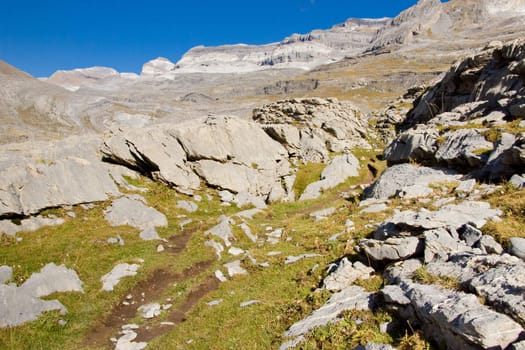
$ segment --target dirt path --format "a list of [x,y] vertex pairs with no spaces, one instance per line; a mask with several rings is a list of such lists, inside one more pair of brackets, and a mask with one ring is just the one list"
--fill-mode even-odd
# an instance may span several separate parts
[[[132,287],[104,319],[99,321],[89,330],[84,339],[83,344],[89,347],[102,347],[113,348],[114,344],[110,341],[110,337],[117,337],[123,325],[127,324],[137,316],[139,307],[149,303],[158,302],[168,289],[175,283],[181,282],[203,273],[213,264],[214,259],[205,261],[199,262],[179,273],[172,272],[167,269],[157,269],[146,279],[138,282],[134,287]],[[148,341],[171,330],[177,324],[185,320],[185,314],[204,296],[218,287],[218,281],[213,275],[207,277],[197,288],[191,291],[179,307],[170,312],[167,320],[175,324],[170,326],[163,326],[141,327],[137,332],[141,341]],[[184,251],[190,238],[196,230],[185,230],[180,234],[169,238],[170,245],[167,249],[168,253],[175,257]]]

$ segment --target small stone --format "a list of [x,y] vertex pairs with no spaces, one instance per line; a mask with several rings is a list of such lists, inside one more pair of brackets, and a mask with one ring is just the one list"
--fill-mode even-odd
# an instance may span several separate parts
[[67,321],[66,321],[62,319],[61,318],[58,322],[59,325],[63,327],[64,326],[67,324]]
[[364,214],[365,213],[378,213],[388,209],[388,207],[387,205],[383,203],[378,203],[380,204],[375,204],[360,210],[360,213]]
[[164,321],[165,322],[160,322],[160,325],[165,326],[174,326],[175,324],[174,322]]
[[509,240],[510,244],[510,248],[509,250],[510,254],[511,254],[525,260],[525,238],[515,237],[514,237]]
[[161,311],[161,305],[158,303],[150,303],[152,304],[148,304],[140,306],[140,307],[136,310],[141,311],[141,316],[146,319],[154,318],[155,317],[160,315]]
[[236,247],[231,247],[228,251],[229,254],[234,256],[238,256],[244,254],[245,252],[244,250]]
[[66,213],[66,215],[72,218],[76,218],[76,216],[75,212],[70,211]]
[[293,256],[288,256],[285,260],[285,264],[289,264],[297,262],[305,258],[310,258],[319,257],[322,255],[316,254],[301,254],[303,255]]
[[141,328],[138,326],[140,325],[134,324],[127,324],[120,327],[124,330],[133,330]]
[[205,303],[209,306],[214,306],[218,305],[224,301],[223,299],[216,299],[218,300],[213,300]]
[[165,251],[165,249],[163,245],[161,244],[159,244],[156,249],[156,251],[160,253],[161,252]]
[[216,278],[221,282],[226,282],[227,280],[227,279],[224,275],[222,271],[218,270],[216,270],[214,274],[215,274]]
[[241,267],[241,262],[240,260],[236,260],[234,261],[223,265],[227,270],[230,277],[232,277],[236,275],[244,275],[248,274],[248,271]]
[[483,249],[489,254],[502,254],[504,250],[503,249],[503,248],[492,236],[488,235],[483,235],[480,239],[478,243],[478,246],[482,249]]
[[142,231],[139,235],[141,239],[146,241],[153,240],[159,240],[161,239],[154,227],[149,227]]
[[260,302],[259,300],[249,300],[251,301],[247,301],[240,304],[241,309],[242,308],[250,306],[256,304]]
[[457,192],[462,192],[469,193],[473,191],[476,184],[476,180],[474,179],[468,179],[470,180],[461,181],[459,186],[454,190]]
[[464,224],[459,230],[459,234],[461,239],[464,240],[469,247],[473,247],[480,240],[482,236],[482,232],[476,228],[471,225],[467,224]]

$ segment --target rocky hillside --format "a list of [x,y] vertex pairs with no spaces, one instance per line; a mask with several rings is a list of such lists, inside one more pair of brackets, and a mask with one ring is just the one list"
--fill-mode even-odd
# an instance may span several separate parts
[[[224,68],[219,59],[254,55],[248,66],[288,61],[288,51],[271,51],[271,63],[254,54],[273,47],[196,48],[180,66],[162,58],[146,63],[140,76],[122,74],[104,67],[57,73],[45,82],[0,62],[0,116],[7,136],[0,146],[0,349],[401,349],[525,349],[525,150],[525,39],[491,42],[487,39],[522,36],[523,1],[422,1],[396,18],[373,21],[350,20],[329,30],[292,36],[276,46],[296,50],[369,50],[299,74],[295,69],[268,69],[237,73],[197,73],[202,56]],[[382,101],[372,112],[349,98],[325,97],[335,91],[334,95]],[[301,64],[313,65],[322,56],[295,54]],[[443,70],[444,62],[456,56],[464,56]]]
[[[311,98],[283,100],[254,109],[251,120],[218,115],[188,122],[121,130],[51,143],[33,143],[3,146],[0,206],[1,253],[0,318],[0,345],[22,349],[35,341],[46,342],[52,348],[174,348],[182,342],[189,348],[227,348],[231,346],[272,348],[439,349],[520,349],[525,338],[523,300],[525,261],[523,229],[525,176],[522,147],[525,41],[495,43],[458,62],[433,85],[407,92],[394,119],[395,106],[386,111],[381,123],[369,121],[356,106],[333,99]],[[383,151],[373,124],[385,129],[389,120],[398,133]],[[416,95],[411,111],[402,105]]]

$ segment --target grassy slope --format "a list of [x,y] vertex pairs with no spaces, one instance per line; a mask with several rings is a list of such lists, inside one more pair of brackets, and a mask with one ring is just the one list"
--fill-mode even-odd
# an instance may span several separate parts
[[[84,338],[93,325],[101,322],[138,281],[143,280],[155,270],[161,268],[178,273],[197,263],[208,260],[216,256],[212,250],[204,246],[206,239],[205,230],[216,224],[216,218],[222,214],[230,215],[239,209],[221,206],[217,199],[208,200],[205,193],[196,213],[189,214],[176,207],[176,200],[185,198],[169,188],[142,178],[138,183],[149,189],[144,195],[149,204],[168,215],[169,227],[158,230],[162,238],[180,234],[179,222],[185,219],[178,216],[183,214],[194,221],[188,226],[196,230],[184,251],[176,256],[156,252],[157,242],[143,242],[138,236],[138,230],[128,227],[110,227],[103,218],[103,211],[110,203],[101,203],[91,210],[74,207],[76,218],[67,217],[62,209],[48,212],[66,218],[66,223],[60,226],[43,228],[35,232],[18,234],[24,240],[20,242],[8,237],[2,237],[0,248],[0,264],[14,266],[14,277],[12,282],[21,283],[48,262],[65,265],[76,270],[84,284],[84,293],[58,293],[50,297],[60,300],[70,312],[66,315],[50,312],[39,319],[23,326],[0,330],[0,349],[57,349],[90,348]],[[189,313],[185,322],[175,327],[174,331],[152,342],[150,348],[203,348],[228,349],[234,347],[257,349],[274,348],[280,341],[280,336],[287,327],[319,304],[305,302],[312,291],[318,286],[326,267],[343,254],[348,236],[343,234],[338,241],[328,241],[328,237],[343,230],[351,205],[336,195],[338,190],[327,193],[317,200],[298,203],[281,203],[273,205],[249,222],[252,231],[260,237],[256,245],[248,240],[240,230],[234,229],[238,241],[233,244],[248,251],[259,262],[269,261],[270,268],[255,266],[244,256],[243,264],[251,273],[222,284],[214,291],[204,297]],[[221,261],[215,261],[205,272],[167,289],[162,299],[170,298],[176,308],[197,285],[225,263],[236,259],[224,253]],[[137,276],[123,279],[113,293],[101,292],[100,277],[121,262],[135,263],[137,258],[145,259]],[[341,210],[330,219],[316,223],[308,215],[310,208],[323,208],[328,206],[336,206]],[[277,246],[264,242],[264,234],[267,226],[284,229],[285,234]],[[298,255],[305,253],[320,253],[321,257],[302,260],[294,264],[284,265],[284,258],[289,255]],[[119,233],[125,241],[125,246],[111,245],[105,241]],[[256,298],[260,303],[240,310],[239,303]],[[211,308],[203,302],[215,299],[225,299],[222,304]],[[308,171],[299,172],[298,183],[312,180],[302,179],[310,176]],[[267,256],[268,251],[282,251],[279,256]],[[351,179],[348,183],[341,185],[339,190],[346,188],[356,179]],[[316,263],[321,267],[314,272],[309,272]],[[310,164],[318,174],[322,167]],[[67,321],[65,326],[58,326],[59,319]]]

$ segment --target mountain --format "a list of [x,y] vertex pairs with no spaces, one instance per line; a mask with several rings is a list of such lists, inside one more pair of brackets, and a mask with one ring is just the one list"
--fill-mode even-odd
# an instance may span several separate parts
[[[367,112],[383,106],[402,91],[434,78],[445,70],[453,61],[494,40],[508,40],[524,36],[525,27],[525,0],[504,1],[500,0],[454,0],[443,3],[438,0],[421,0],[418,4],[404,11],[394,18],[370,19],[350,19],[327,30],[317,30],[304,34],[293,34],[279,42],[262,45],[228,45],[213,47],[194,47],[175,63],[166,58],[159,57],[144,64],[140,75],[119,72],[109,67],[80,68],[68,71],[58,71],[48,78],[40,81],[7,67],[1,69],[16,76],[4,75],[1,81],[5,92],[0,99],[2,109],[3,135],[1,143],[32,138],[34,133],[41,137],[54,137],[82,130],[101,132],[116,127],[131,127],[168,121],[182,121],[210,114],[231,114],[249,118],[253,108],[284,97],[336,97],[343,100],[349,100]],[[14,129],[6,125],[17,125]]]

